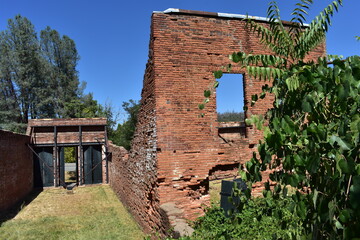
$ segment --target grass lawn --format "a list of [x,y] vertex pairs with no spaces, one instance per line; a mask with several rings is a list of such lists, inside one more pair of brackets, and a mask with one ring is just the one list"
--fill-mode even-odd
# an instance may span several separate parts
[[44,239],[48,240],[53,239],[82,239],[86,240],[95,239],[121,239],[132,240],[141,239],[145,236],[131,216],[123,206],[114,193],[108,185],[98,185],[96,186],[78,187],[73,189],[73,194],[69,194],[65,189],[56,188],[46,189],[42,192],[27,206],[20,211],[15,218],[3,223],[0,227],[0,239]]

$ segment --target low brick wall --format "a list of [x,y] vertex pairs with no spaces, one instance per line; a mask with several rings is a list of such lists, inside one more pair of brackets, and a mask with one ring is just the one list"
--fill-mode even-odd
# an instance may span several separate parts
[[[160,209],[156,184],[156,172],[150,162],[145,159],[141,162],[134,161],[129,155],[128,151],[122,147],[109,143],[109,150],[112,154],[111,159],[109,162],[109,183],[111,187],[122,202],[127,208],[146,233],[151,233],[156,232],[162,235],[164,234],[169,225],[166,214],[162,213]],[[133,157],[138,154],[132,152]]]
[[0,130],[0,212],[5,211],[11,207],[31,192],[33,188],[33,154],[26,144],[30,143],[30,136],[18,134],[6,131]]

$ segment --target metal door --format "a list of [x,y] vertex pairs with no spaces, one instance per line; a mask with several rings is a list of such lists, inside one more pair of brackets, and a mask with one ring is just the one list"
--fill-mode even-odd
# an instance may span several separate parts
[[43,187],[54,186],[54,178],[53,157],[53,148],[51,147],[41,147],[34,150],[37,154],[34,154],[34,186],[37,187]]
[[100,144],[95,146],[84,146],[84,180],[85,184],[91,184],[102,183],[102,166],[101,162],[102,162],[101,148]]

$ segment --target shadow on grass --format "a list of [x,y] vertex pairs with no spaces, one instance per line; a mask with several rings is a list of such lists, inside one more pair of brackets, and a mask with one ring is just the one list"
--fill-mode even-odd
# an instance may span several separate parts
[[15,217],[22,209],[33,201],[43,190],[43,188],[35,188],[25,197],[16,203],[11,207],[5,211],[0,211],[0,227],[1,227],[3,223]]
[[67,184],[74,183],[78,182],[75,180],[77,180],[77,176],[76,171],[66,171],[65,174],[65,183]]

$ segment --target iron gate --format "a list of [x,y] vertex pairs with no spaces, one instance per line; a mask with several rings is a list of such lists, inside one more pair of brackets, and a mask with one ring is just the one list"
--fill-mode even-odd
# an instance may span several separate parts
[[40,147],[35,149],[36,154],[34,154],[34,186],[37,187],[45,187],[54,186],[54,177],[53,156],[53,148],[51,147]]
[[101,146],[99,145],[96,145],[92,146],[83,146],[84,152],[84,183],[87,184],[93,184],[102,183],[102,155]]

